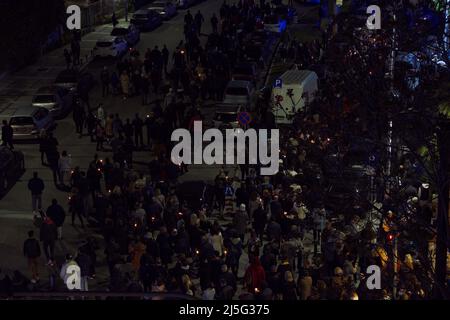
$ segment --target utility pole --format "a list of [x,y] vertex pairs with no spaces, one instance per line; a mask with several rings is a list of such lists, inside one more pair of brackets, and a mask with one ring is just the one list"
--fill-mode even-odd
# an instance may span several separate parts
[[398,246],[397,233],[394,237],[393,242],[393,273],[394,271],[393,279],[393,299],[396,300],[397,298],[397,293],[398,273]]
[[446,0],[445,13],[445,19],[444,38],[444,50],[445,48],[444,54],[448,55],[444,58],[447,59],[449,58],[450,42],[450,0]]
[[449,163],[450,149],[448,143],[450,136],[450,124],[446,121],[441,121],[437,136],[439,155],[439,170],[437,190],[438,194],[438,204],[436,224],[437,231],[436,244],[436,257],[435,268],[436,280],[434,291],[435,299],[449,299],[445,295],[447,268],[447,259],[449,235],[449,222],[448,218],[449,206],[449,179],[450,161]]
[[[397,51],[397,34],[396,21],[397,23],[396,7],[394,7],[392,12],[393,26],[391,42],[391,49],[388,62],[388,71],[387,78],[390,79],[390,94],[395,98],[394,78],[395,68],[395,62]],[[392,172],[393,140],[393,123],[392,119],[389,119],[388,122],[387,151],[388,155],[386,174],[389,177],[388,190],[390,189],[391,177]]]

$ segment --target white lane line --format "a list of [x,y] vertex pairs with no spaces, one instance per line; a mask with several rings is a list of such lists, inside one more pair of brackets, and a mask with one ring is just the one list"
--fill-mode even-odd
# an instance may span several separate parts
[[0,219],[8,219],[25,220],[32,221],[33,219],[33,213],[25,210],[19,211],[10,210],[0,209]]

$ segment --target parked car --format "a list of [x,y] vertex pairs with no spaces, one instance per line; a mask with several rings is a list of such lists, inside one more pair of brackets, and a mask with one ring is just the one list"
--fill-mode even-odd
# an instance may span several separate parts
[[127,52],[128,48],[128,44],[126,40],[121,37],[112,37],[108,38],[105,38],[101,40],[97,41],[96,45],[94,48],[94,55],[97,57],[112,57],[119,58],[123,56]]
[[70,90],[71,91],[76,91],[79,87],[83,87],[89,91],[94,87],[95,83],[94,78],[92,74],[87,72],[81,73],[76,70],[65,70],[60,72],[54,82],[55,86]]
[[73,102],[74,94],[68,90],[60,87],[52,86],[48,86],[44,87],[41,87],[32,98],[32,106],[37,107],[42,107],[48,109],[54,118],[62,118],[69,113],[73,106]]
[[111,36],[120,38],[126,41],[129,47],[131,47],[137,44],[140,40],[140,31],[135,25],[131,24],[129,25],[116,25],[111,32]]
[[159,13],[162,19],[167,20],[171,18],[177,14],[177,8],[175,4],[173,2],[165,0],[159,0],[154,2],[153,2],[150,7],[148,7],[149,10],[153,10]]
[[277,33],[283,33],[286,29],[287,25],[287,21],[281,18],[278,15],[274,14],[273,15],[269,15],[265,17],[263,21],[264,23],[264,30],[268,32]]
[[240,80],[251,81],[252,83],[256,83],[258,73],[257,68],[257,64],[254,62],[241,62],[236,65],[233,69],[232,74],[232,79],[235,80]]
[[8,190],[21,176],[25,170],[24,156],[21,151],[11,150],[8,148],[0,145],[0,196],[5,195]]
[[220,104],[216,106],[216,110],[213,119],[213,127],[222,130],[228,129],[239,128],[240,126],[238,121],[238,117],[239,113],[245,111],[245,108],[239,105],[233,106]]
[[39,135],[42,130],[49,131],[53,130],[55,127],[55,123],[53,118],[49,110],[45,108],[41,107],[35,107],[31,106],[23,106],[19,107],[11,114],[9,122],[13,130],[13,140],[34,140],[38,139]]
[[223,104],[227,104],[240,105],[244,105],[251,109],[255,100],[255,89],[253,85],[250,81],[238,80],[232,80],[228,82],[224,94]]
[[135,12],[131,20],[131,24],[135,25],[140,31],[149,31],[153,30],[162,24],[162,19],[159,13],[153,10],[143,9],[142,9]]

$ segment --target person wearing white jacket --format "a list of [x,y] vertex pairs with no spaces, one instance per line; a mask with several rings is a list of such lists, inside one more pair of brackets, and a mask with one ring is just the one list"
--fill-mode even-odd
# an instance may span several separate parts
[[65,181],[70,179],[70,175],[72,167],[72,163],[70,155],[67,154],[67,151],[63,151],[58,161],[59,175],[60,185],[65,186]]
[[216,230],[212,230],[210,238],[210,242],[212,245],[214,249],[214,250],[218,252],[220,257],[222,256],[224,252],[224,248],[223,237],[220,231]]

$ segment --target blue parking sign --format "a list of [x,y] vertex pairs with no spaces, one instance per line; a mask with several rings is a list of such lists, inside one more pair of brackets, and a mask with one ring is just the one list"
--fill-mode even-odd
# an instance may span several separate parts
[[282,88],[282,79],[276,79],[274,83],[274,87],[277,88]]

